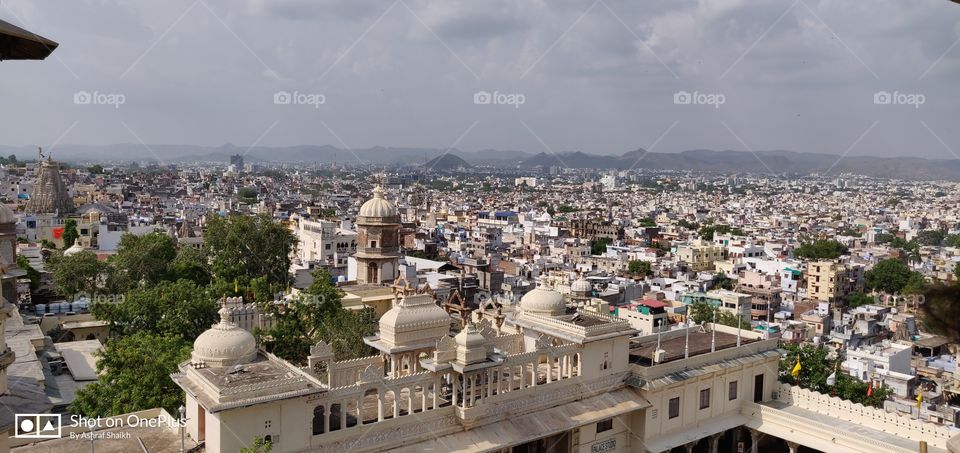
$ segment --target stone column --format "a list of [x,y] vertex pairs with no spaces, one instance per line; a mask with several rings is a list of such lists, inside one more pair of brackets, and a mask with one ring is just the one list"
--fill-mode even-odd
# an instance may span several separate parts
[[796,442],[786,441],[787,445],[790,451],[790,453],[797,453],[800,446],[801,445]]
[[723,432],[709,436],[709,453],[718,453],[718,446],[721,436],[722,438]]
[[694,448],[697,443],[696,441],[694,442],[690,442],[684,445],[685,448],[687,453],[692,453]]
[[762,435],[762,433],[752,428],[748,428],[749,433],[751,438],[752,445],[750,451],[756,453],[760,451],[758,447],[759,441]]
[[383,397],[379,392],[377,395],[377,420],[379,421],[383,421],[384,417],[383,408]]

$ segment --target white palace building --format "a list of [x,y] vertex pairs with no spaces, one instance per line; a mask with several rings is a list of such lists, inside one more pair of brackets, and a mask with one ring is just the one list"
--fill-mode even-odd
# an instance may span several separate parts
[[187,433],[209,452],[237,452],[258,437],[271,441],[274,452],[575,452],[579,453],[733,451],[917,452],[923,443],[929,452],[959,451],[947,428],[778,383],[777,339],[765,340],[751,332],[710,324],[639,338],[627,321],[566,306],[562,294],[540,287],[523,296],[518,309],[497,326],[493,313],[475,312],[455,336],[460,322],[437,305],[429,288],[418,290],[399,281],[393,307],[381,318],[377,335],[364,340],[379,352],[373,356],[336,362],[331,346],[321,342],[312,348],[308,367],[300,368],[259,349],[252,334],[230,322],[224,308],[222,321],[197,338],[191,359],[172,377],[186,393]]

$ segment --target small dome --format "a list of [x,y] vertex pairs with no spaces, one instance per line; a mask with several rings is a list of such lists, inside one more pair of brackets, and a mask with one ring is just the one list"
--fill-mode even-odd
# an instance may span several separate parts
[[17,223],[17,218],[14,212],[4,203],[0,203],[0,224],[13,224]]
[[391,201],[384,198],[384,190],[378,185],[374,190],[374,197],[363,204],[360,209],[358,215],[362,217],[380,217],[378,218],[393,217],[399,214],[396,207]]
[[224,306],[219,312],[221,317],[220,321],[195,339],[192,355],[193,362],[202,362],[211,367],[221,367],[247,363],[253,360],[257,353],[256,340],[252,334],[229,321],[229,310]]
[[74,243],[73,245],[63,252],[64,257],[65,256],[71,256],[84,251],[85,250],[83,246],[82,246],[78,243]]
[[577,279],[571,284],[571,291],[575,293],[584,294],[590,293],[592,290],[592,285],[585,279],[582,276]]
[[566,304],[562,295],[554,290],[541,287],[537,287],[523,296],[520,301],[520,310],[527,313],[554,316],[563,315],[566,311]]

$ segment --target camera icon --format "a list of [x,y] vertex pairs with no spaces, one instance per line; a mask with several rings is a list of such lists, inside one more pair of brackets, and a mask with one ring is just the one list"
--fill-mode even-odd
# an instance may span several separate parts
[[481,105],[486,105],[491,104],[492,100],[492,94],[486,91],[477,91],[473,96],[474,104]]
[[284,91],[279,91],[274,94],[273,98],[275,104],[280,105],[287,105],[291,104],[292,100],[292,96],[290,92]]
[[890,92],[884,91],[880,91],[875,93],[873,97],[874,101],[874,104],[881,105],[888,105],[892,103],[892,97]]
[[90,92],[81,90],[77,92],[73,95],[73,102],[78,105],[87,105],[91,104],[92,100],[92,96]]
[[681,105],[688,105],[692,103],[692,97],[691,93],[684,91],[679,91],[673,94],[674,104]]
[[15,414],[16,427],[15,438],[44,439],[59,439],[61,436],[61,414]]

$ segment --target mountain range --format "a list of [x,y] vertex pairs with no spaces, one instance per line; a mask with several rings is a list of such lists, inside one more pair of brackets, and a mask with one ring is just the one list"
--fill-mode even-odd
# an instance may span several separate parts
[[[440,171],[473,166],[493,166],[509,168],[557,167],[608,169],[612,170],[641,169],[790,174],[831,174],[850,173],[886,178],[960,181],[960,159],[929,159],[908,157],[841,156],[829,154],[776,150],[759,151],[711,150],[699,149],[672,153],[654,152],[638,149],[619,154],[592,154],[579,151],[556,153],[485,149],[471,152],[456,149],[377,147],[349,150],[327,145],[304,145],[281,147],[256,146],[249,148],[227,144],[220,146],[113,144],[109,145],[61,145],[52,150],[54,158],[68,162],[85,161],[131,161],[142,160],[168,162],[228,162],[231,155],[242,154],[246,162],[307,162],[415,166],[420,165]],[[0,146],[0,155],[15,154],[22,159],[37,157],[35,147]]]

